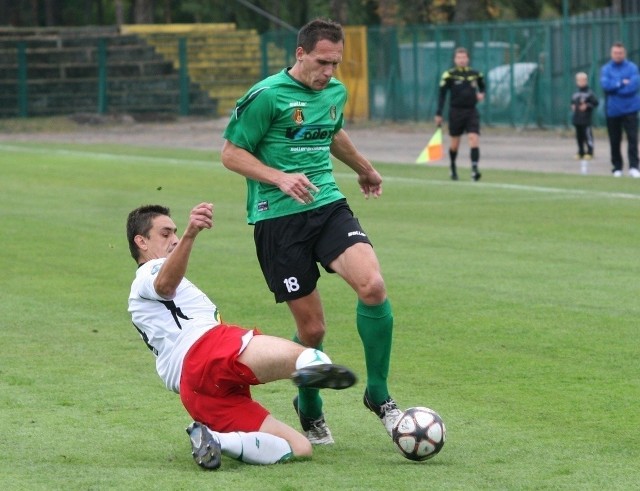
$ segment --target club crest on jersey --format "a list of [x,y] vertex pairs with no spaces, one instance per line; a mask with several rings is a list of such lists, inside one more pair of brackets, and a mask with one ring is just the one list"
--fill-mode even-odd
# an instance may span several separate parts
[[303,113],[302,108],[295,108],[292,116],[292,120],[298,125],[302,125],[304,122],[304,117]]
[[337,116],[337,110],[335,105],[332,105],[329,110],[329,115],[332,120],[335,120]]

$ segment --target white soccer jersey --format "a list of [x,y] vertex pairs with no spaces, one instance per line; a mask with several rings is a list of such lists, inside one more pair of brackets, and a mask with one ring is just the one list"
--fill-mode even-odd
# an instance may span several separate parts
[[175,297],[171,300],[164,299],[157,294],[153,284],[157,274],[166,258],[150,260],[138,268],[131,289],[128,301],[128,309],[132,317],[132,322],[149,348],[156,356],[156,370],[168,389],[178,393],[183,360],[190,347],[207,331],[220,324],[219,315],[216,305],[199,289],[184,277],[177,289]]

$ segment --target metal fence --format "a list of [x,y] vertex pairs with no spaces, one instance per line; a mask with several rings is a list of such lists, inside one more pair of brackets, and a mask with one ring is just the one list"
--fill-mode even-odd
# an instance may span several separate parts
[[[600,68],[609,58],[610,47],[616,40],[625,43],[629,60],[640,63],[640,16],[630,17],[575,18],[546,21],[485,23],[391,27],[347,28],[347,47],[344,60],[338,73],[348,86],[353,102],[346,113],[348,118],[396,121],[431,121],[435,115],[439,80],[444,70],[451,66],[455,47],[462,46],[469,50],[472,66],[484,73],[487,88],[485,100],[479,104],[483,124],[522,127],[553,127],[570,125],[570,99],[574,89],[574,75],[579,71],[585,71],[590,77],[590,84],[602,101],[594,117],[594,125],[604,124],[604,102],[598,79]],[[30,95],[27,90],[29,57],[23,43],[16,43],[14,49],[5,51],[4,57],[15,57],[14,68],[0,70],[5,75],[0,81],[4,94],[0,94],[3,105],[12,104],[22,116],[29,115],[27,100]],[[261,47],[253,65],[260,65],[261,76],[266,76],[293,62],[297,35],[288,31],[264,33],[259,40]],[[176,35],[176,43],[180,48],[179,76],[180,82],[179,112],[184,115],[194,110],[188,106],[189,75],[186,68],[189,64],[185,40]],[[98,112],[107,110],[105,58],[97,56],[98,75]],[[247,87],[230,96],[235,100],[254,82],[247,79]],[[223,64],[212,66],[224,73]],[[359,49],[349,49],[357,43]]]
[[[564,126],[570,124],[570,99],[574,89],[574,75],[582,70],[589,75],[590,84],[602,101],[594,117],[594,125],[604,124],[603,97],[599,84],[600,67],[609,60],[610,47],[616,40],[625,43],[629,60],[640,63],[640,17],[615,18],[574,18],[565,20],[409,26],[405,27],[369,27],[367,33],[367,68],[369,103],[368,117],[373,120],[414,121],[431,121],[435,114],[439,80],[444,70],[451,66],[455,47],[462,46],[469,50],[472,66],[484,73],[487,89],[485,100],[478,106],[484,123],[490,125],[507,125],[519,127],[541,127]],[[282,47],[292,46],[293,35],[268,33],[263,36],[266,43],[288,40]]]

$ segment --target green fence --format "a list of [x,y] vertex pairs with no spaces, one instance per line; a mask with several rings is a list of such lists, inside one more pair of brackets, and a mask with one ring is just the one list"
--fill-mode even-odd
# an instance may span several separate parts
[[122,35],[115,29],[94,28],[26,29],[14,29],[0,28],[0,117],[16,117],[43,116],[84,112],[104,114],[110,112],[148,113],[216,114],[216,103],[189,78],[185,38],[176,37],[175,42],[179,47],[176,68],[171,61],[165,59],[135,35]]
[[[611,44],[620,40],[626,45],[629,59],[640,64],[640,16],[623,18],[574,18],[567,20],[408,26],[404,27],[370,27],[367,32],[367,74],[369,117],[373,120],[414,121],[431,121],[435,115],[439,79],[443,71],[451,66],[454,49],[461,45],[469,49],[472,66],[484,73],[487,89],[485,100],[479,104],[483,124],[522,127],[550,127],[567,126],[570,122],[570,101],[576,72],[584,70],[590,77],[590,84],[602,101],[593,121],[597,126],[604,123],[604,102],[598,79],[600,68],[608,59]],[[92,30],[82,30],[78,36],[92,32],[91,49],[76,47],[80,41],[72,39],[61,41],[70,45],[57,56],[88,56],[87,65],[80,67],[77,60],[65,60],[65,75],[78,89],[58,89],[56,83],[34,83],[34,78],[45,77],[44,61],[51,63],[50,56],[42,62],[44,43],[60,43],[52,39],[20,41],[0,40],[0,116],[37,115],[40,102],[46,100],[79,98],[86,101],[86,110],[107,111],[114,107],[130,108],[134,102],[144,109],[160,111],[159,98],[175,91],[175,100],[168,101],[165,110],[177,111],[184,115],[194,113],[195,95],[189,93],[188,58],[185,40],[174,40],[179,45],[178,90],[168,80],[164,86],[159,82],[169,62],[153,58],[146,64],[130,60],[125,64],[127,52],[122,45],[124,36],[111,38],[106,46]],[[294,61],[296,35],[287,30],[262,34],[259,62],[263,77]],[[117,75],[151,82],[153,87],[134,97],[127,82],[118,82]],[[247,89],[243,86],[238,93],[229,95],[235,100]],[[53,66],[47,69],[59,75],[62,70]],[[213,113],[209,106],[203,105],[202,113]],[[78,111],[82,105],[74,101],[74,109]],[[243,80],[247,88],[255,81]],[[140,74],[128,73],[140,69]]]
[[[523,127],[541,127],[564,126],[570,124],[570,99],[574,89],[574,75],[579,71],[585,71],[590,77],[590,85],[603,101],[594,118],[595,125],[602,125],[604,100],[599,84],[600,66],[608,61],[611,44],[620,40],[626,45],[629,59],[640,64],[640,17],[612,18],[589,18],[547,21],[487,23],[368,28],[368,63],[370,118],[374,120],[413,121],[431,121],[435,115],[438,85],[442,72],[451,66],[454,49],[462,45],[469,50],[473,67],[483,72],[487,87],[486,99],[478,105],[484,124]],[[290,46],[294,35],[266,33],[263,42],[281,43],[282,47]],[[270,66],[267,59],[262,66]]]

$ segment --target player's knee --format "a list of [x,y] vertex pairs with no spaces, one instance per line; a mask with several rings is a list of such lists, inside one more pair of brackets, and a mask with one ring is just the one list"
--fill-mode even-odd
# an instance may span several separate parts
[[313,453],[313,449],[311,444],[307,438],[303,436],[302,438],[298,438],[294,441],[289,441],[290,446],[295,457],[304,458],[311,457]]
[[325,327],[323,323],[310,323],[302,326],[298,326],[298,338],[303,345],[309,347],[316,348],[321,345],[324,337],[325,331]]
[[369,305],[377,305],[383,302],[386,297],[386,290],[383,278],[379,274],[371,277],[358,288],[358,297],[365,303]]

